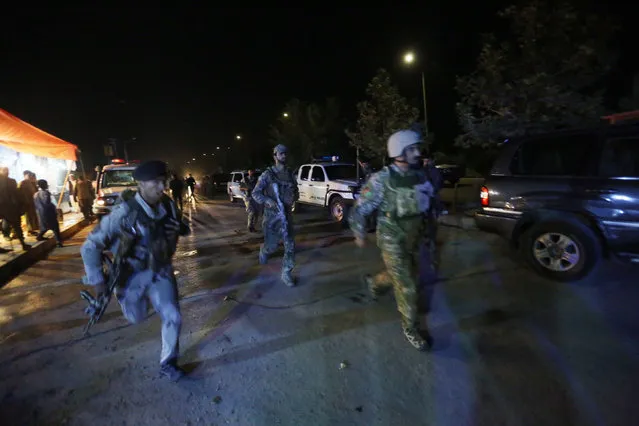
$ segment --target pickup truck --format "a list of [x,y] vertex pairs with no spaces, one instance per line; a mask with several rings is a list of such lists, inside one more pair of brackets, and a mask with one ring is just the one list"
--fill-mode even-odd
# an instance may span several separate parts
[[360,185],[357,178],[357,170],[354,164],[334,162],[319,162],[300,166],[296,173],[296,177],[299,190],[299,199],[294,209],[299,209],[298,204],[326,208],[334,221],[346,226],[349,210],[355,202],[359,193]]

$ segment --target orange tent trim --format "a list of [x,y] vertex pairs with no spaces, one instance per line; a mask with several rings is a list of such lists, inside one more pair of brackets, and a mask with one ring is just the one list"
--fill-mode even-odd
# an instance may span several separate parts
[[77,146],[54,136],[27,123],[16,117],[4,110],[0,108],[0,146],[4,146],[21,153],[27,153],[42,157],[59,159],[77,161]]
[[608,121],[610,125],[611,124],[616,124],[617,122],[629,120],[639,119],[639,109],[634,111],[630,111],[621,113],[618,113],[602,117],[601,118]]

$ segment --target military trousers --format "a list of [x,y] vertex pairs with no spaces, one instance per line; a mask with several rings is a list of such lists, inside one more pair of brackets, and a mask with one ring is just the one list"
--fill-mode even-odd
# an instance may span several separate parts
[[401,243],[384,242],[380,247],[382,256],[386,269],[373,277],[372,281],[373,291],[382,292],[391,288],[393,289],[398,311],[400,312],[402,319],[402,327],[409,328],[419,326],[419,314],[427,311],[430,298],[427,293],[427,282],[430,278],[425,272],[423,263],[429,262],[430,254],[427,246],[423,244],[407,246]]
[[247,213],[247,228],[251,230],[254,229],[261,211],[261,206],[251,199],[245,200],[246,211]]
[[[263,224],[264,242],[261,247],[260,252],[260,256],[267,257],[277,251],[280,241],[282,241],[284,246],[284,253],[282,265],[282,274],[288,274],[295,268],[295,246],[293,220],[292,215],[286,214],[286,223],[283,222],[277,212],[273,212],[269,210],[265,210],[263,218]],[[285,236],[283,230],[285,229],[287,231]]]
[[162,339],[162,346],[160,360],[161,364],[175,361],[179,353],[179,336],[181,328],[181,315],[178,303],[177,284],[173,276],[168,277],[155,274],[150,270],[145,270],[140,272],[136,272],[128,279],[125,287],[116,293],[124,316],[130,323],[137,324],[147,317],[149,300],[161,319],[162,327],[161,333]]

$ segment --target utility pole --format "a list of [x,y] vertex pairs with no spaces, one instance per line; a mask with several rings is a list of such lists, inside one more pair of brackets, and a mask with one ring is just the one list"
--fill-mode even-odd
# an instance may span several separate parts
[[425,74],[422,70],[421,74],[422,80],[423,110],[424,108],[424,131],[427,147],[428,150],[430,147],[430,141],[428,125],[427,114],[427,106],[426,91]]
[[132,138],[128,140],[123,142],[123,146],[125,158],[126,163],[129,163],[129,158],[127,146],[128,144],[136,141],[136,139],[137,138],[133,137]]

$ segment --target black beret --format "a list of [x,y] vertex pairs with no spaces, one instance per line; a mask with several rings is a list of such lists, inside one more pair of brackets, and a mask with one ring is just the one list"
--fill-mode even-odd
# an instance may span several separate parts
[[157,179],[162,178],[166,178],[168,175],[168,171],[166,163],[158,160],[154,160],[152,161],[148,161],[141,164],[135,169],[133,177],[137,181],[148,181]]

